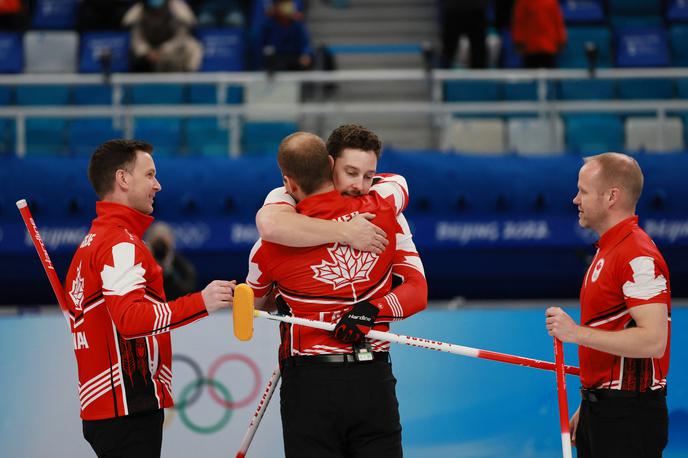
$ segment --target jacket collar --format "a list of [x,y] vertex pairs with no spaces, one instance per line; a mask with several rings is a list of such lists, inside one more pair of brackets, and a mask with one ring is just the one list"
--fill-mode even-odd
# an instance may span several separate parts
[[634,214],[634,216],[624,219],[608,230],[603,234],[595,245],[601,250],[615,246],[631,233],[634,229],[638,227],[638,216]]
[[122,204],[112,202],[98,201],[96,204],[96,209],[97,217],[95,221],[123,227],[137,236],[141,239],[146,230],[154,220],[153,216],[146,215],[132,208]]

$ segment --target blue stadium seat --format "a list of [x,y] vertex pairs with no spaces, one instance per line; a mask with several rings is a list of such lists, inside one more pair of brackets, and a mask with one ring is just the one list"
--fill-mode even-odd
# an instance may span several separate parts
[[666,11],[666,19],[671,22],[684,22],[688,21],[688,1],[684,0],[671,0],[668,4]]
[[33,9],[32,28],[39,29],[73,29],[76,21],[76,16],[77,0],[36,0]]
[[182,122],[181,118],[162,118],[164,117],[156,118],[150,117],[148,118],[136,118],[134,121],[134,138],[145,141],[152,144],[156,155],[174,155],[179,154],[182,148]]
[[500,66],[502,68],[522,68],[523,64],[521,56],[517,51],[512,38],[510,30],[507,29],[500,32],[501,41]]
[[649,78],[645,79],[622,79],[617,82],[617,89],[619,98],[624,99],[670,99],[674,97],[674,84],[673,80],[667,79],[658,79]]
[[228,156],[228,130],[218,125],[218,119],[214,117],[204,118],[191,118],[186,121],[185,128],[185,135],[188,154]]
[[616,39],[616,65],[619,67],[659,67],[668,66],[670,62],[667,38],[665,29],[661,27],[647,27],[643,28],[620,28],[615,31]]
[[185,102],[185,86],[181,84],[164,84],[134,84],[129,89],[131,104],[181,104]]
[[70,87],[66,85],[19,85],[16,89],[16,101],[17,105],[66,105],[71,103],[71,94]]
[[98,145],[108,140],[123,137],[123,133],[121,129],[115,129],[111,118],[85,118],[83,119],[76,119],[72,120],[69,127],[68,142],[70,152],[74,155],[90,155]]
[[[192,84],[189,88],[189,103],[194,104],[217,104],[217,92],[215,84],[206,84]],[[241,104],[243,101],[243,87],[239,86],[228,86],[227,89],[225,102],[229,104]]]
[[30,118],[26,120],[26,151],[27,155],[59,155],[65,153],[65,135],[67,123],[64,118]]
[[95,84],[93,85],[77,85],[73,87],[74,91],[74,103],[77,105],[111,105],[112,101],[112,89],[109,85],[99,84]]
[[675,25],[670,28],[670,36],[671,58],[674,66],[683,67],[688,67],[688,25]]
[[129,68],[128,60],[129,42],[130,33],[125,31],[119,32],[98,32],[85,32],[81,34],[80,48],[79,71],[83,73],[99,73],[103,71],[102,64],[102,56],[106,53],[110,53],[110,72],[127,72]]
[[562,12],[566,23],[572,24],[575,23],[595,23],[602,22],[605,18],[604,8],[600,0],[563,0],[561,3]]
[[684,78],[676,80],[676,87],[677,95],[679,99],[688,100],[688,78]]
[[14,120],[5,118],[0,118],[0,155],[14,154],[15,150],[15,124]]
[[569,149],[580,154],[597,153],[608,151],[621,151],[623,147],[624,131],[622,122],[618,116],[609,114],[579,114],[564,116],[566,142]]
[[609,80],[588,79],[586,80],[562,80],[559,84],[559,97],[563,100],[596,100],[600,99],[607,100],[616,98],[616,90],[615,81]]
[[444,100],[448,102],[492,101],[498,101],[501,97],[500,90],[500,86],[497,82],[485,81],[447,81],[444,85]]
[[18,73],[22,72],[23,62],[23,53],[22,36],[18,33],[0,32],[0,73]]
[[14,91],[12,86],[0,86],[0,106],[5,106],[13,104],[14,100]]
[[197,34],[203,46],[204,52],[200,71],[242,71],[245,67],[244,58],[245,54],[244,37],[244,33],[243,29],[237,28],[224,28],[222,29],[201,29],[197,30]]
[[662,0],[609,0],[609,10],[611,15],[633,15],[637,16],[648,15],[657,15],[661,14],[662,8]]
[[[529,100],[538,100],[538,82],[531,82],[523,83],[517,82],[515,83],[507,82],[503,84],[503,89],[504,100],[512,100],[516,101]],[[554,84],[551,81],[547,83],[547,99],[551,99],[555,98],[554,88],[555,88]]]
[[664,26],[662,17],[658,15],[646,16],[617,16],[610,16],[610,24],[613,29],[622,28],[634,28],[657,27],[662,27]]
[[608,68],[612,66],[611,49],[611,34],[608,28],[604,27],[584,26],[568,27],[567,32],[568,37],[565,49],[558,57],[558,66],[562,68],[585,68],[588,66],[585,49],[586,42],[592,42],[596,44],[598,50],[597,67],[602,68]]
[[246,154],[261,155],[276,155],[278,147],[283,138],[292,133],[299,130],[297,124],[292,122],[275,121],[271,122],[248,121],[244,123],[242,131],[242,152]]

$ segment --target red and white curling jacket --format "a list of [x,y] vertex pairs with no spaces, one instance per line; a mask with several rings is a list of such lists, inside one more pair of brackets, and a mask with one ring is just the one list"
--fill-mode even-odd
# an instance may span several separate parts
[[65,281],[65,293],[69,310],[70,325],[78,368],[78,387],[82,420],[93,420],[111,418],[173,406],[171,384],[172,378],[170,330],[197,320],[207,315],[201,293],[194,293],[168,303],[165,299],[162,270],[142,240],[142,235],[154,219],[124,205],[108,202],[96,202],[97,217],[74,256]]

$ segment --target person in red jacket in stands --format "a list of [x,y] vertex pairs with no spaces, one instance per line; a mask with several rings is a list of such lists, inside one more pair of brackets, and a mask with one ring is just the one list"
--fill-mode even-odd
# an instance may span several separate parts
[[512,23],[512,37],[518,51],[523,57],[524,67],[529,68],[556,68],[556,55],[565,47],[567,37],[561,9],[558,0],[517,0],[513,10]]
[[161,189],[152,155],[153,147],[148,143],[129,140],[110,140],[99,146],[92,155],[88,169],[89,180],[100,199],[96,204],[97,217],[73,257],[65,282],[69,318],[78,370],[78,389],[84,436],[99,457],[160,457],[162,441],[163,409],[173,406],[171,386],[172,376],[172,356],[170,330],[196,321],[215,311],[232,306],[235,281],[214,280],[202,292],[192,293],[168,303],[163,287],[163,272],[142,240],[145,231],[153,221],[151,215],[155,196]]

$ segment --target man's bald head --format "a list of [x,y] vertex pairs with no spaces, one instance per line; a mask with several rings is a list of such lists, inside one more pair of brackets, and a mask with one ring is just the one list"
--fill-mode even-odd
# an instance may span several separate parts
[[311,194],[324,185],[331,182],[331,169],[328,152],[324,141],[316,135],[306,132],[296,132],[284,138],[279,147],[277,160],[283,175],[291,178],[299,185],[305,194]]
[[642,172],[639,165],[635,159],[624,154],[611,152],[601,154],[584,158],[585,163],[584,167],[595,167],[597,170],[596,176],[598,185],[601,190],[605,190],[616,187],[623,191],[624,199],[624,205],[630,209],[635,208],[642,192],[644,180]]

